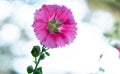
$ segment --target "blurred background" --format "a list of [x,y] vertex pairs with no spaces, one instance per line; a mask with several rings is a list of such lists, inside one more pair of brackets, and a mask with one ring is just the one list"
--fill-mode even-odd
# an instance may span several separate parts
[[120,74],[120,60],[119,53],[120,49],[113,47],[117,44],[118,46],[120,43],[120,0],[0,0],[0,74],[27,74],[26,69],[27,66],[31,64],[34,65],[33,60],[34,60],[31,55],[31,50],[34,45],[40,45],[40,43],[36,38],[34,34],[33,29],[31,26],[33,22],[34,14],[35,10],[40,8],[44,4],[55,4],[64,5],[68,7],[72,11],[78,27],[76,39],[75,38],[74,42],[67,46],[62,48],[57,48],[48,50],[51,54],[51,56],[46,58],[44,61],[42,61],[40,65],[42,65],[44,74]]

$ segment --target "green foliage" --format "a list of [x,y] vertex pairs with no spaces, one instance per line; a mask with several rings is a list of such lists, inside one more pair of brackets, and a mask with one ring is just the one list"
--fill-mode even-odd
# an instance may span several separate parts
[[110,31],[109,31],[105,33],[104,34],[105,37],[112,39],[120,39],[120,24],[117,22],[116,22]]
[[[115,21],[120,23],[120,0],[87,0],[88,8],[89,6],[90,10],[95,11],[100,10],[108,12],[112,13],[111,14],[115,20]],[[109,22],[109,21],[108,20],[108,22]]]

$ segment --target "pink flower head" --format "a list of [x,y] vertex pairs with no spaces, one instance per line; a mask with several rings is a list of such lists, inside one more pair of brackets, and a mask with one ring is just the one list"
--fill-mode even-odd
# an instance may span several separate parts
[[120,44],[117,44],[116,47],[119,53],[119,59],[120,57]]
[[48,48],[53,48],[62,47],[66,45],[66,44],[70,44],[74,40],[76,36],[76,32],[77,28],[76,27],[76,23],[73,17],[71,10],[64,6],[54,5],[43,5],[41,9],[37,10],[36,10],[34,18],[34,22],[32,26],[33,26],[35,34],[38,39],[41,43],[43,45]]

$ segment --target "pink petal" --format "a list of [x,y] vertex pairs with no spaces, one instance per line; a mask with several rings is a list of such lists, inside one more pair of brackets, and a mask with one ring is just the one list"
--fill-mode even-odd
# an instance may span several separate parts
[[41,43],[47,36],[49,34],[48,30],[42,29],[44,30],[36,31],[35,33],[39,41],[40,39]]
[[45,17],[46,15],[49,19],[49,22],[53,17],[54,19],[54,17],[56,13],[56,11],[58,7],[57,5],[43,5],[42,8],[44,11]]
[[70,28],[66,27],[62,27],[60,30],[60,32],[62,36],[66,43],[70,43],[73,42],[74,38],[75,40],[76,32],[76,28],[72,28],[68,27]]
[[64,6],[63,6],[57,10],[56,13],[56,17],[55,18],[61,21],[64,21],[61,23],[65,22],[66,22],[66,21],[69,17],[70,15],[71,17],[71,11]]
[[55,40],[51,33],[48,35],[47,36],[43,42],[42,40],[42,44],[49,48],[53,48],[57,47],[55,41]]
[[57,47],[61,47],[65,46],[66,43],[65,42],[61,36],[60,34],[54,34],[54,36],[56,43]]

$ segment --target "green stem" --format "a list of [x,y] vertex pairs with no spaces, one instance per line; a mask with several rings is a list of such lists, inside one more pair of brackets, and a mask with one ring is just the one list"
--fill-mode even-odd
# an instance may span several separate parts
[[41,53],[42,55],[44,51],[45,52],[44,48],[45,50],[45,45],[44,47],[43,45],[42,50],[40,53],[38,60],[37,59],[36,57],[35,59],[35,63],[36,65],[34,70],[33,73],[35,72],[41,60]]
[[[36,62],[36,65],[34,71],[35,72],[40,62],[41,59],[40,57],[42,55],[40,54],[38,61]],[[41,52],[42,53],[42,52]]]

